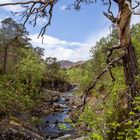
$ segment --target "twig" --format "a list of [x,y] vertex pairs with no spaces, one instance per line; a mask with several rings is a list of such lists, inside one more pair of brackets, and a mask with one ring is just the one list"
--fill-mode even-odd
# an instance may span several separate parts
[[[117,45],[113,46],[112,48],[108,48],[105,52],[107,57],[106,62],[107,64],[111,62],[113,60],[109,58],[112,56],[114,50],[119,49],[121,48],[120,44]],[[113,81],[115,81],[115,77],[113,76],[111,68],[108,69],[108,70]],[[114,67],[114,63],[112,66]]]
[[109,60],[112,55],[114,50],[119,49],[122,47],[120,46],[122,45],[118,44],[114,46],[110,48],[109,48],[105,51],[107,58],[106,64],[107,63],[109,63],[111,61]]
[[134,10],[140,6],[140,2],[139,1],[135,1],[135,2],[137,5],[132,8]]
[[29,1],[22,2],[18,2],[8,3],[0,4],[0,7],[5,6],[13,5],[13,6],[17,5],[21,5],[23,9],[25,9],[24,11],[20,12],[14,12],[16,13],[11,12],[15,15],[15,14],[19,14],[19,16],[21,16],[24,21],[24,26],[27,22],[32,23],[33,23],[33,26],[36,26],[37,21],[39,18],[43,18],[47,17],[48,18],[48,22],[42,27],[38,36],[39,37],[43,37],[44,33],[45,35],[46,29],[51,23],[52,15],[52,13],[54,5],[59,1],[57,0],[31,0]]

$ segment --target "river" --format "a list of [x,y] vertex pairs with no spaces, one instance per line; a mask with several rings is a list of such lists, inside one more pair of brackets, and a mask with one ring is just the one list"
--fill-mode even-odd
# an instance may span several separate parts
[[[58,138],[65,135],[69,136],[74,133],[74,131],[72,127],[69,123],[64,120],[69,117],[70,110],[69,103],[70,102],[72,101],[74,97],[73,96],[74,91],[73,90],[69,92],[65,92],[65,93],[61,95],[59,100],[53,103],[54,104],[57,106],[61,107],[60,111],[54,112],[48,115],[43,118],[43,121],[40,126],[40,130],[43,136],[47,139],[56,139],[54,140],[60,139]],[[61,127],[59,126],[63,126],[63,128]]]

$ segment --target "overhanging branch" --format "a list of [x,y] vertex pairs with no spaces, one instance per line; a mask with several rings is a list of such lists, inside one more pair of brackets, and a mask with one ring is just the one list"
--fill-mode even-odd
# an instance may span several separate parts
[[89,86],[87,88],[84,92],[83,96],[82,97],[83,107],[86,103],[87,99],[91,94],[92,92],[91,91],[95,86],[98,81],[105,73],[109,71],[109,69],[111,69],[115,63],[117,63],[122,60],[123,56],[124,58],[124,53],[123,55],[118,58],[117,58],[113,60],[109,63],[108,64],[106,68],[104,69],[103,70],[94,80],[95,81],[90,82]]
[[32,1],[18,2],[8,3],[0,4],[0,7],[12,5],[14,6],[17,5],[21,5],[21,6],[24,10],[20,12],[17,12],[13,13],[14,15],[17,14],[22,17],[22,18],[24,21],[24,25],[28,22],[34,26],[36,26],[38,19],[43,18],[47,18],[48,20],[44,26],[42,27],[38,37],[42,36],[42,38],[45,33],[47,28],[51,23],[53,9],[54,5],[59,1],[57,0],[30,0]]

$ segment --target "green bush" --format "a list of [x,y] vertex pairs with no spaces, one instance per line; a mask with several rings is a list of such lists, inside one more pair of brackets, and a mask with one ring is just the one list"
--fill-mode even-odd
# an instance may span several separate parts
[[21,62],[13,68],[13,72],[9,73],[10,74],[0,75],[0,82],[0,112],[6,112],[10,113],[14,111],[20,111],[24,110],[29,109],[38,101],[40,95],[39,94],[40,87],[41,85],[41,81],[43,74],[43,69],[44,71],[43,65],[38,58],[34,52],[30,51],[28,51],[27,56],[24,58],[23,58]]

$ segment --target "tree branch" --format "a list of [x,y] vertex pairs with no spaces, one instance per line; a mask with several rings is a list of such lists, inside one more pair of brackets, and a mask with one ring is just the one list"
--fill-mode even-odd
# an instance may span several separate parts
[[114,23],[116,22],[116,18],[112,15],[105,12],[102,13],[110,20]]
[[86,104],[87,98],[88,97],[90,96],[92,92],[91,91],[95,86],[99,79],[107,72],[108,72],[108,70],[112,68],[113,65],[121,60],[122,60],[122,59],[124,56],[124,54],[118,58],[115,59],[110,62],[104,70],[103,68],[103,71],[93,80],[95,81],[90,82],[89,86],[88,87],[84,92],[83,96],[82,97],[83,106]]
[[114,23],[116,22],[116,18],[114,16],[112,11],[111,10],[112,3],[111,0],[108,0],[108,2],[106,2],[103,0],[101,1],[106,5],[108,5],[108,13],[104,12],[103,13],[106,17]]
[[7,3],[0,4],[0,7],[5,6],[16,5],[20,5],[33,4],[40,3],[45,4],[45,2],[32,0],[32,1],[23,2],[19,2]]
[[51,23],[53,9],[54,5],[59,1],[57,0],[29,0],[31,1],[22,2],[18,2],[8,3],[0,4],[0,7],[5,6],[14,5],[12,6],[17,5],[21,5],[24,10],[20,12],[17,12],[13,13],[14,15],[17,14],[22,17],[22,20],[24,20],[24,26],[28,21],[31,25],[33,22],[33,26],[36,26],[36,24],[38,20],[38,19],[47,17],[48,19],[47,23],[41,28],[40,32],[38,37],[42,36],[42,38],[45,33],[47,28]]
[[107,58],[106,63],[109,63],[110,62],[110,58],[112,55],[114,50],[119,49],[121,48],[120,44],[116,45],[111,48],[109,48],[105,51]]
[[140,6],[140,2],[139,1],[135,1],[136,4],[137,5],[132,8],[134,10]]

